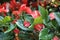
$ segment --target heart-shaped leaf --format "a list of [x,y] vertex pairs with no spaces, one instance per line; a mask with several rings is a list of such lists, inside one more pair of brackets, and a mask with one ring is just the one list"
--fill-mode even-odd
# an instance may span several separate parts
[[38,8],[44,21],[47,22],[49,21],[48,12],[46,9],[40,6],[38,6]]
[[59,26],[60,26],[60,13],[59,12],[55,12],[55,14],[54,12],[55,18]]

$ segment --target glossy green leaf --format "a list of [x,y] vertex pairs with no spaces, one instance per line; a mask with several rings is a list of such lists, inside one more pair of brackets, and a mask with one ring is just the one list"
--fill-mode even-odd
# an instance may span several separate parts
[[34,19],[34,24],[44,23],[43,22],[43,21],[42,17],[39,17]]
[[13,40],[14,38],[13,33],[12,32],[5,34],[2,32],[0,32],[0,40]]
[[46,9],[40,6],[38,6],[38,8],[43,19],[47,22],[49,21],[48,12]]
[[49,32],[50,31],[46,28],[42,29],[42,30],[39,34],[39,40],[51,40],[53,36],[53,34],[48,34]]
[[60,26],[60,13],[59,12],[55,12],[55,14],[54,12],[55,18],[59,26]]
[[11,22],[11,20],[10,16],[5,16],[7,17],[2,18],[4,17],[0,17],[0,22],[1,24],[5,24],[9,22],[10,20]]
[[11,20],[10,16],[6,16],[2,21],[3,23],[7,23],[7,22],[11,21]]
[[3,33],[8,33],[12,31],[15,27],[13,24],[10,24],[10,25],[6,31]]

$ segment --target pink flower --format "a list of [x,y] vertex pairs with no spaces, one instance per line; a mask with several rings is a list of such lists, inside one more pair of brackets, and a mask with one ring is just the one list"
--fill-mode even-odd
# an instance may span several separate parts
[[40,12],[36,10],[35,11],[34,10],[32,14],[31,14],[33,18],[36,18],[40,16]]
[[24,25],[25,27],[29,27],[30,26],[30,22],[26,21],[24,21]]
[[55,18],[54,13],[53,12],[49,14],[50,18],[50,20],[56,19]]
[[58,40],[60,39],[56,36],[54,36],[53,40]]

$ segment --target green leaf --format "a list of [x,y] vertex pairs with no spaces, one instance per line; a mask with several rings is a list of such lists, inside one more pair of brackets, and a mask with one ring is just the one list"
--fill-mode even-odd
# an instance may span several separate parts
[[59,12],[55,12],[55,14],[54,12],[55,18],[59,26],[60,26],[60,13]]
[[49,33],[49,30],[46,28],[42,29],[42,30],[39,34],[39,40],[51,40],[53,36],[52,32],[51,34],[47,34]]
[[2,21],[3,23],[7,23],[7,22],[11,21],[11,20],[10,16],[6,16]]
[[25,27],[24,28],[23,21],[22,20],[18,20],[16,23],[16,24],[20,29],[28,31],[32,31],[31,30]]
[[47,10],[40,6],[38,6],[38,8],[40,12],[43,19],[47,22],[49,21],[48,12]]
[[4,34],[3,32],[2,32],[0,32],[0,40],[13,40],[14,38],[12,31],[11,33]]
[[44,23],[43,22],[43,21],[42,17],[39,17],[34,19],[34,24]]
[[12,24],[10,24],[10,25],[6,31],[3,33],[8,33],[14,29],[16,27]]

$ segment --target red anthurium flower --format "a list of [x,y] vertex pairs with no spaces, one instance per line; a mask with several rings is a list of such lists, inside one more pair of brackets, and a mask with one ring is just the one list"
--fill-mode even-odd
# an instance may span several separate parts
[[28,0],[22,0],[23,5],[24,4],[27,4]]
[[33,10],[32,17],[35,18],[36,18],[40,16],[40,12],[36,10],[34,12]]
[[58,40],[60,39],[56,36],[54,36],[53,40]]
[[35,30],[40,31],[45,27],[43,24],[36,24],[34,27]]
[[24,25],[25,27],[29,27],[30,26],[30,22],[26,21],[24,21]]
[[8,12],[3,8],[1,8],[0,10],[0,14],[2,12],[6,12],[4,13]]
[[19,33],[19,29],[16,28],[12,31],[17,34]]
[[26,4],[22,4],[19,9],[19,13],[21,11],[25,11],[26,9]]
[[25,13],[26,12],[31,15],[32,13],[32,9],[31,11],[30,7],[26,7]]
[[49,14],[50,18],[50,20],[56,19],[55,18],[54,13],[53,12]]

